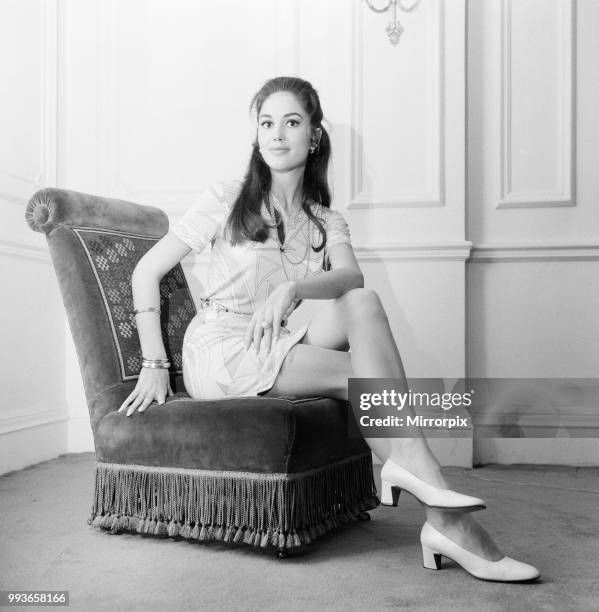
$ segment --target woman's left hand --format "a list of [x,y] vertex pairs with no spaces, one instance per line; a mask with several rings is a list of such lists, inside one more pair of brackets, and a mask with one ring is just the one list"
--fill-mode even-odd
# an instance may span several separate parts
[[244,346],[247,351],[250,347],[253,340],[256,355],[260,352],[260,345],[263,340],[267,354],[271,351],[272,343],[277,341],[280,334],[281,322],[294,311],[295,304],[298,300],[295,293],[295,284],[292,280],[278,286],[268,297],[263,305],[253,315],[246,331]]

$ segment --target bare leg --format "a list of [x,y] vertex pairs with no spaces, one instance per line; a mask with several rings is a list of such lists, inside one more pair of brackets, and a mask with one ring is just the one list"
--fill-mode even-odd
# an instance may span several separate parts
[[[405,371],[384,310],[376,293],[368,290],[354,290],[336,300],[334,306],[312,322],[303,343],[294,347],[289,354],[273,387],[268,394],[313,395],[317,393],[348,400],[347,379],[351,377],[393,378],[403,381],[404,388],[397,391],[407,391]],[[389,458],[434,486],[449,488],[440,467],[420,430],[417,437],[392,439],[366,438],[366,442],[383,463]],[[454,541],[472,552],[490,560],[498,560],[504,556],[483,528],[471,515],[434,509],[424,506],[428,521]],[[351,345],[351,353],[345,352]]]
[[[352,368],[355,377],[364,378],[393,378],[399,380],[401,387],[396,391],[408,393],[408,387],[405,372],[398,349],[394,340],[388,319],[376,292],[367,291],[362,295],[360,308],[348,308],[346,333],[351,351],[350,355]],[[389,439],[380,439],[368,438],[367,442],[379,459],[383,462],[388,458],[433,485],[442,488],[450,488],[443,477],[440,467],[420,429],[417,429],[414,437]],[[409,405],[405,409],[405,416],[413,416],[413,410]]]
[[[382,304],[376,292],[366,289],[357,289],[348,292],[336,300],[331,307],[313,320],[302,342],[307,345],[346,351],[350,346],[349,363],[340,363],[338,372],[333,370],[336,356],[330,355],[331,359],[321,372],[312,374],[306,378],[300,378],[294,371],[295,354],[301,350],[301,345],[296,346],[289,354],[273,387],[268,394],[290,393],[299,394],[303,391],[313,394],[318,384],[318,378],[325,375],[323,394],[348,400],[347,377],[372,378],[397,378],[402,388],[397,391],[408,392],[404,368]],[[442,488],[449,488],[438,463],[421,431],[417,429],[414,437],[389,439],[367,438],[367,443],[383,463],[389,458],[432,485]],[[414,411],[408,406],[407,411],[412,416]]]
[[[366,307],[369,312],[361,311],[359,319],[348,327],[348,340],[351,347],[351,357],[352,369],[356,377],[388,378],[401,379],[403,388],[396,391],[408,393],[408,388],[404,367],[386,315],[377,297],[373,293],[370,298],[371,305]],[[450,488],[443,476],[440,465],[434,456],[422,432],[418,428],[417,437],[388,439],[370,438],[366,441],[382,462],[389,458],[426,481],[441,488]],[[491,560],[498,560],[504,556],[486,532],[472,516],[465,514],[445,511],[424,506],[428,522],[458,543],[468,544],[471,551]],[[413,409],[407,405],[407,413],[413,416]]]

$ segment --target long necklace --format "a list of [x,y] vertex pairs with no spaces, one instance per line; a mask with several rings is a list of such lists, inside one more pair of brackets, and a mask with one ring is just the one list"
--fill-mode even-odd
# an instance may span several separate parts
[[306,248],[303,256],[296,261],[294,261],[287,255],[286,251],[291,250],[285,244],[289,235],[285,234],[282,225],[282,218],[277,213],[276,207],[274,207],[274,215],[270,205],[270,199],[267,200],[267,209],[272,220],[275,224],[277,231],[277,238],[279,245],[279,251],[283,270],[287,279],[290,281],[283,258],[283,257],[294,267],[306,260],[306,266],[303,278],[307,277],[309,269],[310,258],[308,257],[310,248],[310,225],[311,221],[308,217],[307,225],[308,229],[306,244]]

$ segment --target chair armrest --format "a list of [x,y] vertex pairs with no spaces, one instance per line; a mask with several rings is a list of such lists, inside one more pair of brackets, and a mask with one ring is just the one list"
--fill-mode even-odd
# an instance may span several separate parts
[[[118,407],[135,386],[141,362],[141,354],[132,313],[131,273],[137,262],[169,229],[168,216],[159,208],[62,189],[46,188],[35,193],[27,205],[25,217],[30,228],[45,234],[77,352],[93,429],[102,416]],[[196,312],[182,269],[179,264],[161,280],[161,303],[164,313],[162,322],[165,345],[179,372],[181,367],[181,344],[186,325]],[[171,380],[172,389],[181,386],[174,382],[180,375]]]
[[142,205],[126,201],[87,194],[64,189],[46,188],[35,192],[27,206],[25,215],[29,228],[48,235],[59,226],[96,228],[141,234],[159,238],[167,233],[169,225],[167,214],[155,207]]

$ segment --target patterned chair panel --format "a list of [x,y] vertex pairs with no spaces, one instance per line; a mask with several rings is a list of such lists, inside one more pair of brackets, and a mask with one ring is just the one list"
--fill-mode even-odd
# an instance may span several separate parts
[[[141,349],[136,328],[131,282],[133,270],[143,255],[157,242],[156,238],[121,232],[81,228],[73,228],[73,231],[81,242],[97,281],[112,330],[113,338],[119,359],[123,381],[137,378],[141,367]],[[178,264],[164,276],[160,284],[161,325],[164,343],[172,365],[171,369],[177,373],[182,373],[182,361],[181,350],[184,334],[191,320],[196,315],[196,309],[180,264]]]

